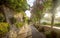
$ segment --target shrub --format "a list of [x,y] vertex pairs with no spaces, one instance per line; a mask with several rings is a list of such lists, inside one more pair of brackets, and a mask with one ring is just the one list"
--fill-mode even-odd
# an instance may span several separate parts
[[57,32],[53,31],[46,33],[46,38],[57,38]]
[[20,23],[15,23],[16,27],[18,28],[22,27],[24,23],[22,22],[18,22]]
[[50,25],[50,23],[45,22],[41,23],[45,25]]
[[0,35],[1,37],[8,32],[9,28],[9,24],[7,23],[0,23]]
[[3,22],[5,19],[3,15],[4,14],[0,14],[0,22]]
[[40,31],[38,32],[43,32],[44,34],[45,30],[44,27],[42,27],[38,29]]
[[56,23],[53,25],[57,26],[60,26],[60,23]]

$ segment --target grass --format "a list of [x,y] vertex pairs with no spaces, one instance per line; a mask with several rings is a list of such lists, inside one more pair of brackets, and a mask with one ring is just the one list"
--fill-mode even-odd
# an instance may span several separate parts
[[54,27],[55,26],[60,27],[60,23],[55,23]]
[[[41,24],[46,25],[51,25],[51,23],[44,22]],[[60,27],[60,23],[55,23],[54,26]]]

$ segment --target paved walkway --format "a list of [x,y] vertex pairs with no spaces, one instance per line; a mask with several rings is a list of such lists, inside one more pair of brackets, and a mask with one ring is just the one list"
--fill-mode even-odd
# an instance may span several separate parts
[[45,38],[44,34],[40,33],[34,26],[30,26],[32,33],[32,38]]
[[[39,32],[34,26],[25,26],[24,31],[21,31],[20,34],[22,33],[22,35],[19,35],[20,38],[45,38],[44,34]],[[22,29],[21,29],[22,30]],[[25,31],[25,32],[24,32]]]

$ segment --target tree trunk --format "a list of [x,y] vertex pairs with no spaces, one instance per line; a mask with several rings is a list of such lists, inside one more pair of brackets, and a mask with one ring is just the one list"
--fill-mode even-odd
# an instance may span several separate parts
[[57,0],[53,0],[53,4],[51,12],[52,14],[51,26],[51,29],[53,29],[54,23],[55,14],[56,12],[55,13],[57,5]]
[[14,15],[12,10],[7,7],[6,7],[3,5],[2,4],[3,12],[4,12],[7,23],[9,23],[10,27],[8,35],[7,33],[8,38],[16,38],[17,37],[16,28],[14,24],[12,24],[10,18],[12,18]]
[[51,29],[53,29],[54,23],[55,14],[53,13],[52,12],[52,16],[51,25]]

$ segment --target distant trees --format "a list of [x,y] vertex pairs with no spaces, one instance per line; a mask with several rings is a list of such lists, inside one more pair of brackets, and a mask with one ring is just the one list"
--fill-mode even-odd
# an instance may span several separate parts
[[37,0],[34,2],[34,6],[33,4],[31,12],[32,14],[32,19],[35,24],[36,24],[36,22],[40,23],[38,24],[41,25],[40,22],[41,18],[42,19],[44,15],[44,13],[49,12],[52,14],[51,19],[51,28],[53,28],[55,15],[56,10],[57,6],[57,1],[59,0]]
[[43,17],[45,12],[51,9],[52,5],[52,0],[36,0],[34,3],[34,4],[31,11],[33,20],[39,23],[40,26],[40,22]]

